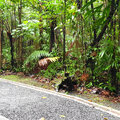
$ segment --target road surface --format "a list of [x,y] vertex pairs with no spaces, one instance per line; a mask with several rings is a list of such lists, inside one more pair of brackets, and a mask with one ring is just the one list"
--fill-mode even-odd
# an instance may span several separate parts
[[89,105],[85,103],[73,99],[69,99],[69,97],[63,97],[65,96],[58,94],[60,93],[53,93],[49,91],[44,91],[44,89],[35,88],[35,89],[31,87],[28,87],[23,84],[23,86],[16,83],[4,81],[5,80],[0,79],[0,120],[120,120],[120,117],[116,116],[118,115],[111,114],[103,110],[91,105]]

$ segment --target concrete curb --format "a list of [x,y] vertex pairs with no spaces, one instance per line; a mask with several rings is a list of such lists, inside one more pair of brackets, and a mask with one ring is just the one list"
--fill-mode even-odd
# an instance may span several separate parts
[[114,116],[120,117],[120,111],[116,110],[112,108],[97,104],[98,103],[91,102],[81,98],[69,95],[68,95],[54,91],[38,87],[37,87],[30,85],[22,83],[12,81],[0,78],[0,81],[3,82],[9,83],[14,85],[26,88],[31,89],[38,91],[41,91],[48,94],[56,95],[60,97],[63,97],[67,99],[74,100],[75,101],[83,104],[94,108],[100,110],[104,112],[106,112]]

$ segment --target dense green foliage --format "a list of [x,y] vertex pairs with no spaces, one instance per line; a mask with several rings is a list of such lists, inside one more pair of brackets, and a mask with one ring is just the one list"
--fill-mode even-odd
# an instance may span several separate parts
[[[120,56],[119,58],[120,50],[120,4],[119,0],[113,0],[109,1],[103,0],[64,0],[0,0],[0,32],[1,36],[0,38],[2,49],[0,52],[1,56],[0,59],[1,65],[1,69],[8,69],[16,71],[23,71],[27,73],[34,74],[36,73],[45,77],[52,79],[58,75],[64,76],[64,71],[74,76],[78,82],[78,86],[80,86],[84,80],[87,87],[97,86],[104,89],[108,89],[112,91],[118,92],[120,81]],[[61,58],[56,62],[50,63],[44,68],[35,69],[38,68],[38,61],[45,58],[47,57],[57,57]]]

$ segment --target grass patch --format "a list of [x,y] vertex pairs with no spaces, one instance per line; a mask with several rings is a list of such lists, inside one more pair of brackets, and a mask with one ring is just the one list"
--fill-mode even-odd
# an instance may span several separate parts
[[31,79],[30,78],[26,78],[21,76],[13,75],[8,75],[2,76],[1,74],[0,78],[11,80],[17,82],[23,82],[21,81],[26,82],[27,81],[31,81]]
[[1,75],[0,78],[1,78],[13,81],[18,82],[19,82],[31,85],[44,88],[52,90],[54,89],[52,88],[51,84],[49,84],[38,82],[35,80],[29,77],[24,76],[26,77],[22,76],[14,75],[4,75],[6,76]]

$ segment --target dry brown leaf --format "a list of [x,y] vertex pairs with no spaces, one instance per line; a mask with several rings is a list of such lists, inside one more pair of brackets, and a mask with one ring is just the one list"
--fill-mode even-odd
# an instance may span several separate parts
[[42,67],[48,65],[49,65],[50,62],[54,62],[58,60],[60,58],[58,57],[53,57],[49,58],[45,58],[38,61],[39,66]]
[[92,100],[87,100],[90,102],[92,102]]

